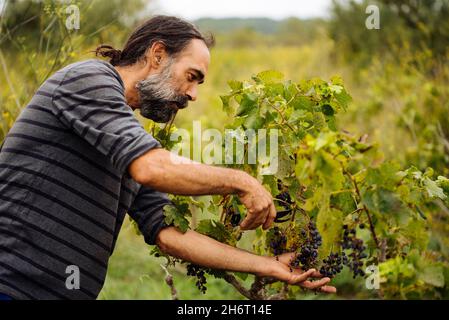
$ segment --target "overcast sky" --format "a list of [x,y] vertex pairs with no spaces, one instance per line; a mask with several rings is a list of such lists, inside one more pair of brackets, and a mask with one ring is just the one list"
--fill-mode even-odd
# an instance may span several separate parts
[[154,9],[160,14],[167,14],[174,15],[191,20],[197,19],[203,17],[267,17],[275,19],[280,19],[293,16],[302,18],[319,17],[324,17],[328,16],[328,10],[332,0],[159,0]]

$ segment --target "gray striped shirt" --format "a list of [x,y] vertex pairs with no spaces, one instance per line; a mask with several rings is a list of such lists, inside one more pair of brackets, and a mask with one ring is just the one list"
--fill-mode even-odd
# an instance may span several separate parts
[[[128,165],[136,158],[151,149],[161,147],[159,143],[145,131],[126,102],[124,95],[124,85],[118,73],[109,63],[93,59],[69,65],[57,72],[42,85],[22,112],[5,139],[0,154],[0,292],[18,299],[96,299],[103,285],[109,258],[112,253],[126,212],[136,221],[147,243],[154,244],[158,231],[164,227],[162,207],[170,203],[166,195],[136,183],[127,172]],[[80,289],[73,289],[73,285],[66,286],[76,274],[70,266],[76,266],[80,274]]]

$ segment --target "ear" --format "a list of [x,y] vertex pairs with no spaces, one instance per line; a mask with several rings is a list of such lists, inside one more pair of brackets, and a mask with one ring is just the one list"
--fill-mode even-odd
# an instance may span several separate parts
[[165,44],[161,41],[155,41],[157,42],[153,43],[151,47],[147,49],[145,56],[145,61],[149,68],[153,69],[154,70],[158,70],[164,63],[168,56]]

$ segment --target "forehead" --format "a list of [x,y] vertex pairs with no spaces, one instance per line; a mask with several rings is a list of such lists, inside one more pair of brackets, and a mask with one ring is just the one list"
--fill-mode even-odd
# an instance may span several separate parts
[[202,40],[196,39],[192,39],[185,49],[181,52],[177,58],[178,62],[184,64],[186,68],[191,68],[196,69],[200,71],[204,74],[208,73],[207,72],[210,61],[210,54],[209,50],[206,45]]

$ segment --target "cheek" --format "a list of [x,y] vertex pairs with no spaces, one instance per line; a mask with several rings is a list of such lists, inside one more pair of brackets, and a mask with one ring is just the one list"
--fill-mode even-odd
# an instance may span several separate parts
[[189,82],[185,80],[178,80],[180,79],[173,81],[173,88],[177,93],[181,93],[185,92],[188,88],[189,84]]
[[187,89],[188,91],[189,84],[190,84],[184,72],[179,71],[175,70],[172,75],[172,85],[174,89],[178,92],[185,92]]

